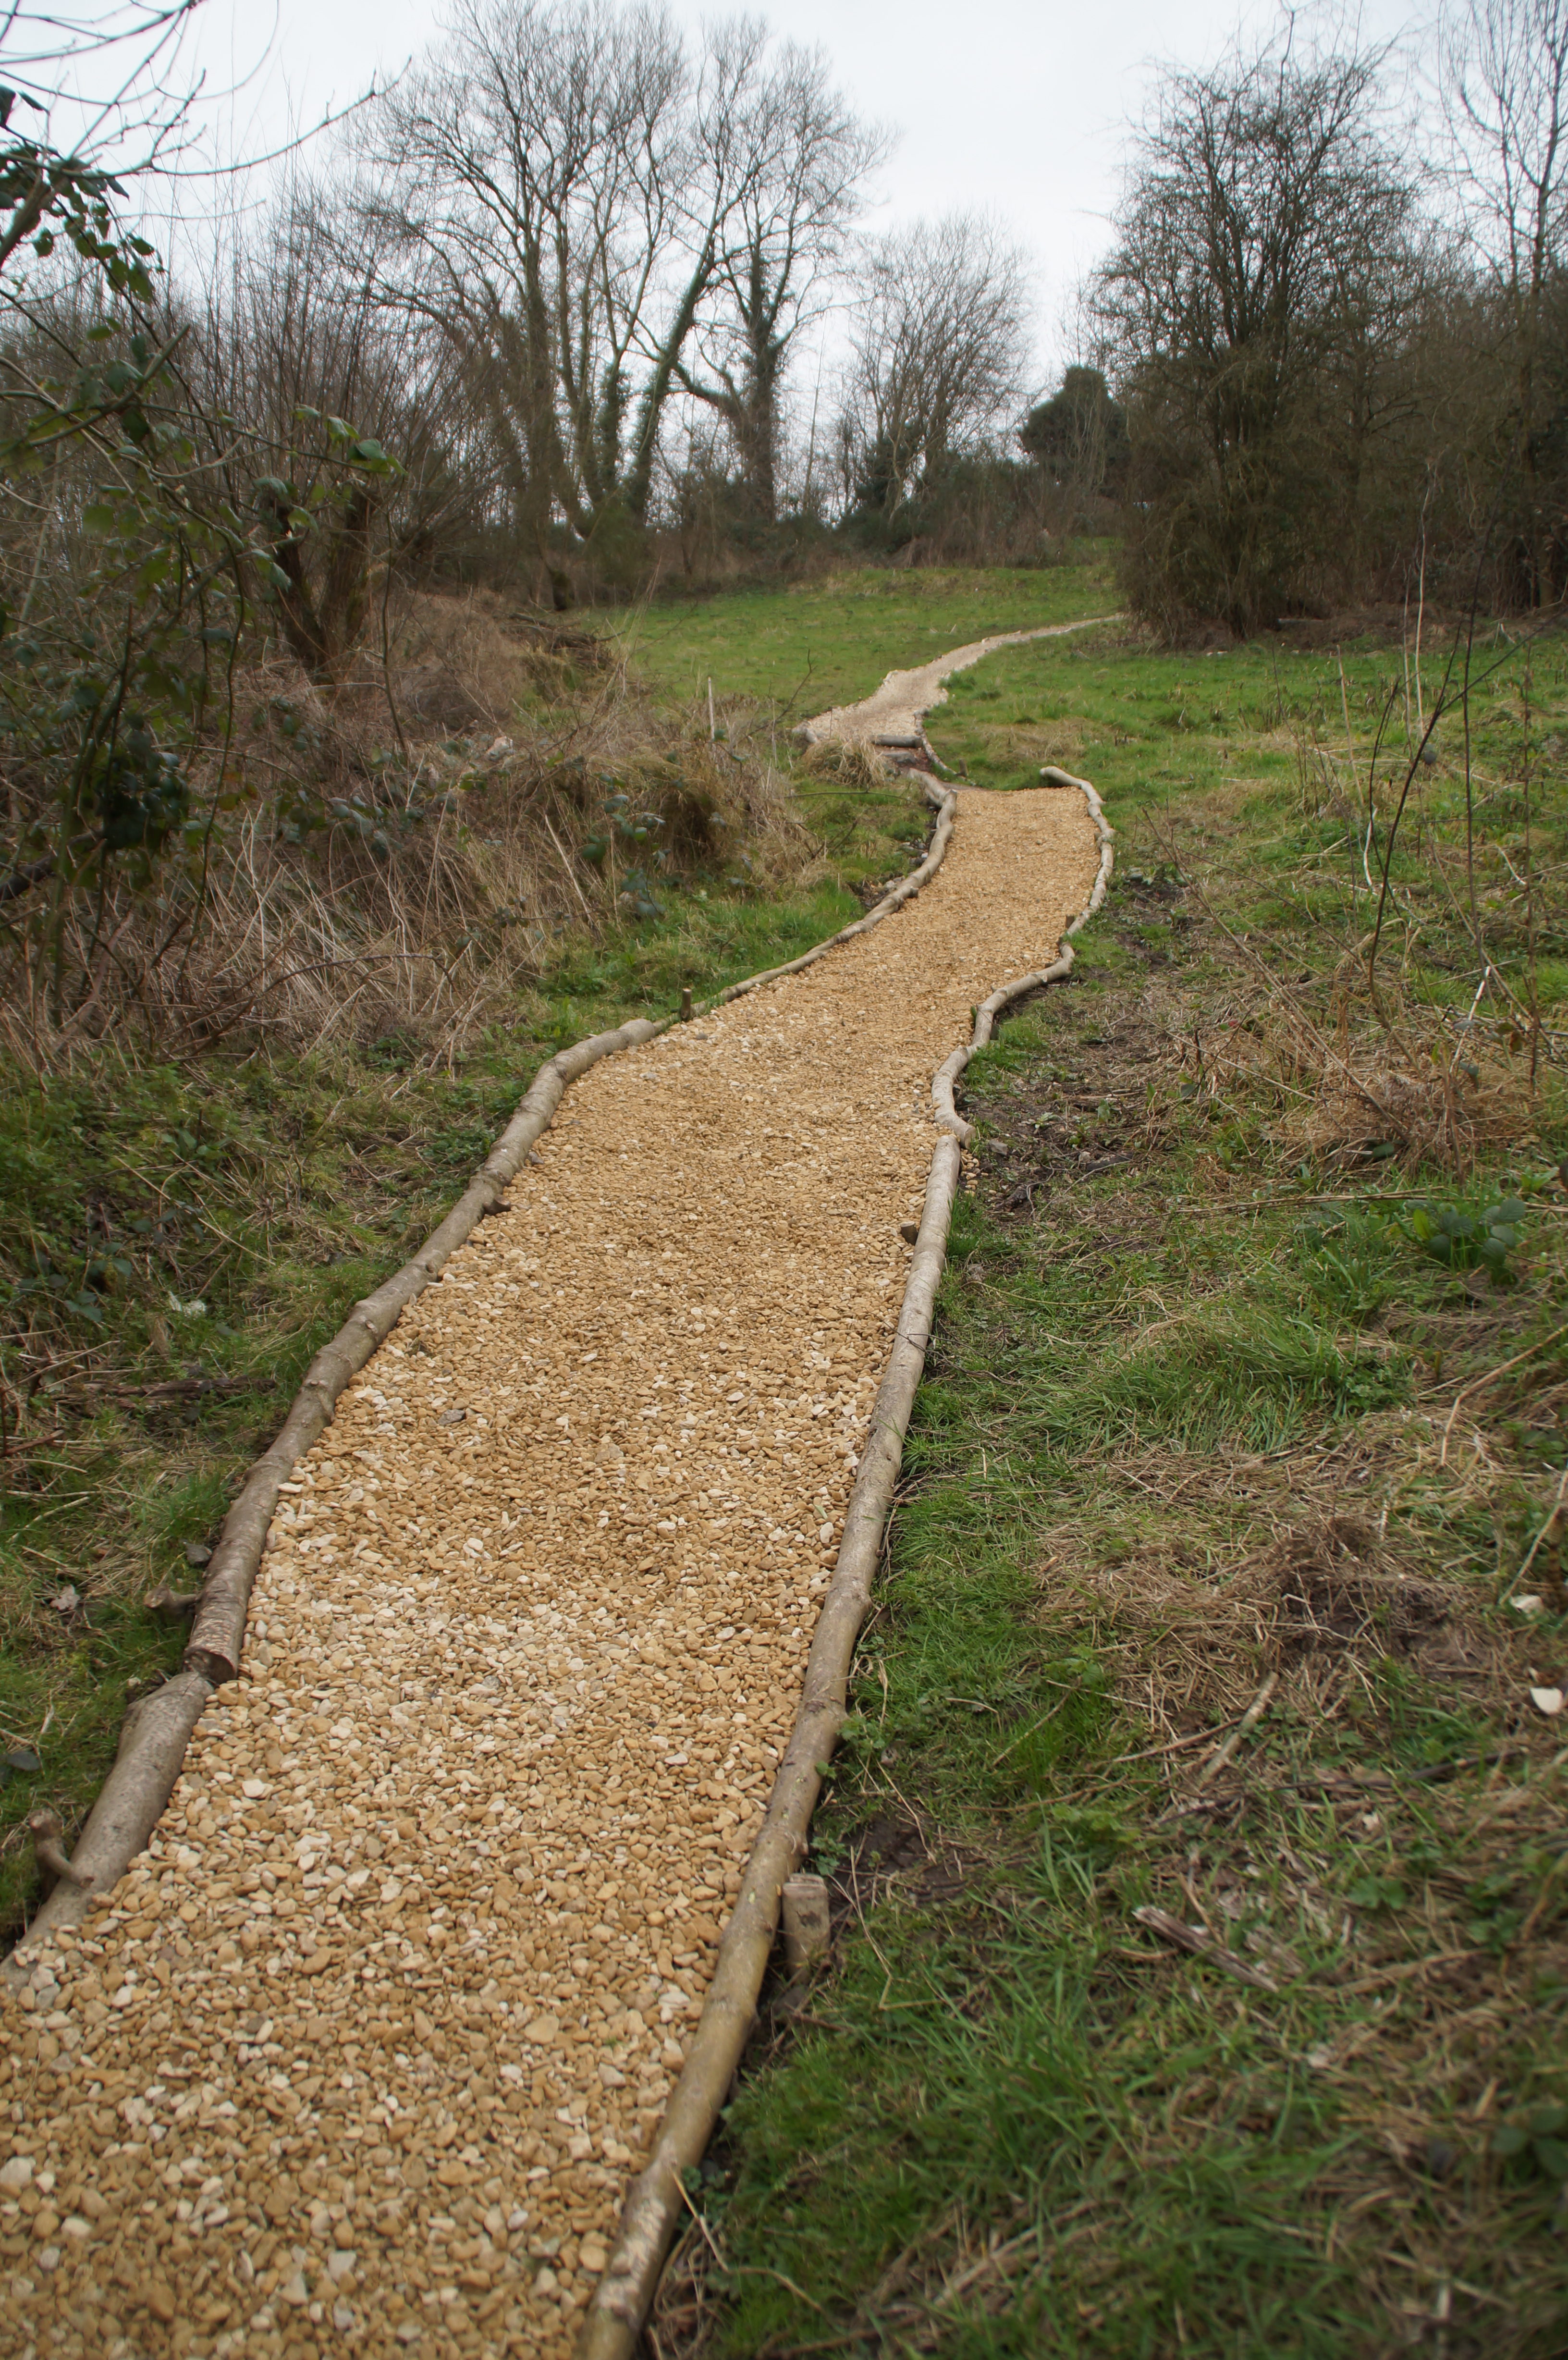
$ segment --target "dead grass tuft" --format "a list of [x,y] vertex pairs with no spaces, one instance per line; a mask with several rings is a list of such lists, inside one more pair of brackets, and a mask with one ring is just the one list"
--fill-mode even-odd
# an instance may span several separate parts
[[867,738],[836,737],[810,744],[801,759],[801,767],[809,776],[847,790],[882,789],[897,783],[902,775],[896,764]]
[[1418,1050],[1400,1062],[1397,1055],[1346,1055],[1323,1066],[1313,1099],[1287,1116],[1278,1131],[1280,1143],[1315,1156],[1329,1169],[1377,1161],[1394,1147],[1399,1166],[1411,1177],[1429,1165],[1465,1178],[1483,1157],[1525,1143],[1534,1129],[1526,1091],[1506,1072],[1494,1067],[1458,1068],[1446,1036],[1434,1034],[1422,1059]]

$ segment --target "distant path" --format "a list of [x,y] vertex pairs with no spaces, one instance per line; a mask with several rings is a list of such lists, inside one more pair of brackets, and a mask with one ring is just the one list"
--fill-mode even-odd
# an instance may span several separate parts
[[1122,618],[1115,613],[1062,624],[995,635],[952,650],[914,669],[890,671],[871,696],[852,705],[833,707],[800,725],[799,735],[810,745],[837,738],[904,745],[922,739],[922,716],[946,701],[945,681],[1003,648],[1079,631]]
[[[508,1195],[401,1319],[287,1487],[255,1592],[242,1677],[213,1695],[150,1845],[81,1928],[40,1942],[24,1992],[1,1999],[0,2350],[162,2360],[565,2360],[700,2013],[719,1937],[797,1709],[801,1676],[908,1270],[898,1226],[919,1214],[934,1139],[931,1080],[997,981],[1041,968],[1095,885],[1100,847],[1081,799],[1045,790],[998,796],[964,789],[945,863],[898,914],[795,973],[598,1065],[573,1087]],[[946,674],[1032,632],[985,640],[901,674],[837,718],[851,735],[887,734],[939,699]]]

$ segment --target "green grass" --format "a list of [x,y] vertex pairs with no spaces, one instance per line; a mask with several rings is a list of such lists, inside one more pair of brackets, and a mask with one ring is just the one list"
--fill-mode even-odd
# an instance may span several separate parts
[[[973,782],[1002,790],[1037,784],[1041,765],[1052,762],[1094,781],[1114,817],[1146,819],[1156,868],[1193,797],[1204,800],[1206,841],[1192,847],[1197,870],[1245,843],[1260,888],[1248,898],[1247,915],[1303,945],[1358,937],[1375,923],[1383,850],[1419,733],[1404,652],[1376,634],[1348,637],[1338,649],[1268,642],[1210,652],[1158,650],[1115,628],[1004,652],[955,679],[929,727],[938,755]],[[1467,873],[1465,745],[1462,715],[1445,715],[1432,741],[1432,764],[1419,764],[1392,852],[1385,969],[1408,970],[1407,989],[1428,1007],[1467,1008],[1478,979],[1466,915],[1473,885],[1477,923],[1497,973],[1514,990],[1516,1018],[1533,1006],[1556,1024],[1568,1000],[1568,899],[1560,883],[1568,825],[1563,788],[1568,734],[1568,650],[1559,630],[1528,648],[1517,634],[1486,628],[1477,635],[1470,709],[1470,800],[1475,875]],[[1453,634],[1429,634],[1422,669],[1424,710],[1438,697]],[[1375,831],[1367,843],[1367,781],[1378,728]]]
[[[1523,1642],[1497,1580],[1532,1527],[1519,1491],[1530,1457],[1490,1430],[1509,1474],[1481,1513],[1465,1480],[1417,1473],[1407,1414],[1435,1349],[1503,1351],[1466,1295],[1388,1222],[1361,1216],[1382,1306],[1377,1329],[1348,1326],[1315,1211],[1296,1203],[1245,1218],[1223,1201],[1282,1175],[1258,1124],[1247,1185],[1216,1161],[1211,1114],[1181,1101],[1172,1068],[1149,1073],[1150,960],[1134,893],[1086,947],[1078,985],[1008,1028],[970,1074],[984,1178],[958,1205],[932,1358],[911,1431],[887,1580],[861,1647],[851,1724],[814,1830],[815,1864],[835,1879],[841,1955],[790,2032],[787,2005],[769,2023],[784,2049],[744,2081],[701,2183],[704,2220],[664,2297],[663,2349],[718,2355],[807,2354],[1373,2355],[1445,2303],[1449,2354],[1550,2354],[1562,2348],[1560,2107],[1568,1960],[1551,1727],[1520,1709],[1526,1650],[1561,1647],[1568,1615]],[[1160,1745],[1225,1728],[1270,1667],[1284,1686],[1208,1814],[1171,1825],[1160,1814],[1193,1789]],[[1034,1110],[1112,1067],[1121,1111],[1083,1119],[1092,1151],[1134,1153],[1122,1177],[1078,1181],[1075,1146],[1040,1163]],[[1556,1326],[1565,1274],[1562,1226],[1540,1210],[1507,1303],[1509,1352]],[[1455,1683],[1431,1641],[1396,1632],[1382,1603],[1393,1568],[1443,1588],[1481,1676]],[[1279,1987],[1264,1994],[1150,1939],[1131,1912],[1146,1902],[1206,1923]],[[1279,1582],[1293,1566],[1324,1616],[1356,1598],[1367,1618],[1304,1654]],[[1509,1410],[1562,1459],[1551,1407],[1568,1374],[1560,1338]],[[1214,937],[1184,956],[1180,988],[1196,1010],[1225,979]],[[1374,1520],[1390,1503],[1387,1534],[1334,1542],[1335,1515]],[[1454,1950],[1468,1961],[1456,1988],[1410,1969]],[[1017,1180],[1048,1170],[1040,1207],[1009,1209]],[[1497,2133],[1548,2124],[1521,2163]],[[1158,1103],[1153,1125],[1125,1094],[1135,1074]],[[1486,1755],[1511,1747],[1500,1788]],[[904,1867],[878,1889],[879,1854]]]
[[693,597],[668,594],[636,610],[615,632],[637,673],[683,696],[704,694],[711,677],[716,700],[745,698],[768,705],[789,727],[827,707],[869,694],[888,670],[927,661],[945,650],[985,636],[1105,614],[1117,605],[1110,544],[1090,541],[1074,544],[1070,560],[1040,569],[899,572],[866,566],[789,586]]
[[[1463,776],[1450,751],[1421,781],[1395,883],[1378,1014],[1345,955],[1370,923],[1349,768],[1320,759],[1334,655],[1238,651],[1227,716],[1176,727],[1196,659],[1100,637],[1007,653],[961,679],[932,728],[940,752],[993,785],[1031,785],[1051,759],[1096,779],[1120,831],[1118,881],[1067,989],[1014,1021],[968,1074],[977,1177],[963,1197],[877,1609],[862,1640],[844,1742],[813,1831],[814,1864],[834,1885],[836,1953],[801,2005],[778,1986],[718,2144],[691,2191],[702,2210],[660,2296],[659,2347],[686,2360],[784,2360],[794,2353],[1139,2355],[1549,2355],[1563,2349],[1568,1945],[1558,1731],[1527,1699],[1568,1645],[1568,1592],[1551,1547],[1530,1571],[1545,1606],[1526,1622],[1505,1601],[1568,1461],[1568,1207],[1552,1169],[1568,1146],[1568,1096],[1545,1052],[1530,1101],[1527,1006],[1561,1023],[1547,946],[1563,923],[1563,673],[1554,652],[1531,667],[1531,836],[1525,845],[1519,682],[1473,713],[1479,913],[1506,986],[1466,1041],[1452,1030],[1477,981],[1464,917]],[[1380,1142],[1334,1083],[1339,1038],[1371,1083],[1461,1054],[1479,1059],[1474,1158],[1460,1174]],[[1477,1210],[1521,1187],[1529,1207],[1506,1287],[1433,1261],[1411,1229],[1417,1199]],[[1132,1915],[1146,1904],[1193,1922],[1278,1986],[1264,1992],[1161,1942]],[[1364,748],[1399,650],[1346,650],[1346,694]],[[1192,1774],[1272,1670],[1280,1684],[1237,1760],[1198,1796]],[[1439,1446],[1456,1393],[1480,1377],[1451,1458]]]

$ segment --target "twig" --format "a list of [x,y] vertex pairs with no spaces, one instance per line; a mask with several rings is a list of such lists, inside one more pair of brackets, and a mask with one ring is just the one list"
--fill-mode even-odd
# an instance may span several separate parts
[[1116,1768],[1131,1763],[1158,1758],[1210,1742],[1215,1733],[1212,1731],[1203,1730],[1155,1747],[1110,1758],[1106,1767]]
[[1389,1983],[1402,1981],[1421,1973],[1482,1955],[1478,1950],[1465,1949],[1435,1954],[1427,1958],[1377,1971],[1334,1987],[1336,1995],[1358,1994]]
[[1196,1788],[1203,1788],[1231,1761],[1240,1744],[1261,1718],[1278,1685],[1279,1674],[1271,1673],[1267,1677],[1235,1729],[1200,1767],[1195,1782]]
[[1568,1333],[1568,1322],[1552,1331],[1546,1337],[1497,1367],[1468,1382],[1456,1394],[1444,1427],[1439,1460],[1440,1466],[1445,1465],[1449,1442],[1460,1405],[1469,1393],[1485,1386]]
[[559,856],[564,871],[583,907],[585,915],[592,925],[592,911],[565,851],[547,813],[540,813],[546,830]]
[[1517,1570],[1512,1584],[1500,1603],[1508,1603],[1517,1591],[1529,1571],[1540,1548],[1552,1530],[1562,1511],[1565,1495],[1568,1491],[1568,1467],[1565,1467],[1558,1486],[1552,1509],[1537,1534],[1523,1561]]
[[1164,1940],[1204,1959],[1247,1984],[1272,1993],[1279,1989],[1273,1979],[1230,1950],[1214,1942],[1204,1929],[1190,1926],[1165,1910],[1152,1905],[1143,1905],[1132,1911],[1135,1919]]
[[728,2267],[710,2231],[704,2217],[696,2208],[685,2185],[683,2178],[678,2177],[677,2185],[681,2198],[702,2234],[721,2271],[726,2271]]
[[1515,1939],[1515,1945],[1520,1946],[1529,1941],[1533,1935],[1552,1898],[1554,1885],[1560,1881],[1565,1863],[1564,1855],[1561,1855],[1549,1865],[1536,1901]]

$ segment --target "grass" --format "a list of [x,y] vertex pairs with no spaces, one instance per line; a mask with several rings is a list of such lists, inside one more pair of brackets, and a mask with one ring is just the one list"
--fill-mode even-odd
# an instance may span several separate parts
[[[1333,651],[1240,650],[1224,719],[1172,732],[1195,659],[1103,638],[1010,652],[963,679],[932,731],[942,754],[1004,785],[1056,759],[1095,778],[1121,830],[1119,879],[1069,989],[1012,1022],[968,1076],[977,1135],[878,1601],[855,1664],[853,1714],[812,1840],[834,1901],[834,1958],[805,1992],[772,1986],[746,2073],[691,2194],[702,2213],[667,2277],[655,2327],[666,2355],[1552,2355],[1563,2349],[1568,1974],[1561,1731],[1529,1691],[1564,1681],[1568,1610],[1554,1526],[1519,1580],[1568,1467],[1568,1202],[1554,1168],[1568,1145],[1568,1099],[1552,1055],[1560,989],[1545,952],[1563,923],[1562,678],[1555,652],[1533,660],[1528,742],[1518,684],[1473,716],[1480,923],[1502,980],[1463,1032],[1476,982],[1463,866],[1464,777],[1445,749],[1392,864],[1394,924],[1375,1000],[1345,953],[1367,931],[1368,889],[1350,887],[1351,786],[1316,717],[1340,680]],[[1503,1276],[1436,1260],[1413,1208],[1479,1211],[1517,1191],[1526,1209]],[[1371,641],[1345,653],[1346,698],[1356,724],[1400,654]],[[1448,1130],[1415,1111],[1464,1058],[1465,1078]],[[1261,1715],[1229,1764],[1204,1766],[1271,1678]],[[1072,743],[1038,744],[1047,703],[1086,724]],[[1171,1920],[1207,1932],[1193,1956],[1157,1930]],[[1521,770],[1535,766],[1527,851]]]
[[1073,544],[1068,560],[1041,569],[894,571],[867,566],[788,586],[696,597],[666,595],[634,611],[615,634],[636,672],[681,695],[704,694],[711,677],[716,698],[745,697],[769,705],[784,727],[873,690],[888,670],[923,662],[945,649],[987,636],[1105,614],[1117,604],[1109,543],[1086,541]]

